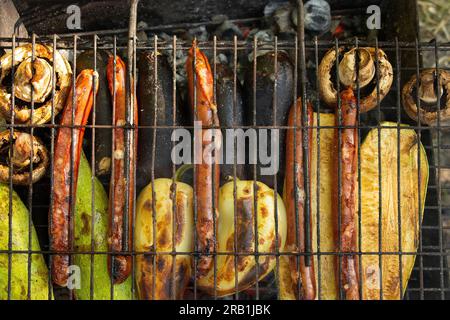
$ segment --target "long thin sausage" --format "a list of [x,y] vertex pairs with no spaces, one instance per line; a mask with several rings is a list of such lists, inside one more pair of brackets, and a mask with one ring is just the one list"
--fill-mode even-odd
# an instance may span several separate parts
[[[97,73],[89,69],[81,71],[76,81],[75,91],[76,109],[73,110],[73,90],[71,91],[64,109],[61,122],[61,127],[58,131],[55,146],[53,164],[54,162],[53,197],[53,202],[50,213],[51,223],[50,229],[51,249],[57,252],[68,252],[71,248],[69,233],[70,219],[73,215],[70,201],[75,202],[76,196],[78,170],[85,127],[80,127],[71,128],[71,126],[82,126],[86,125],[92,107],[94,96],[98,88],[98,81],[95,82],[95,89],[93,78],[98,77]],[[54,283],[61,286],[66,286],[68,277],[69,256],[66,254],[59,254],[52,257],[52,278]],[[71,171],[71,155],[72,157],[71,147],[73,142],[75,152],[73,162],[73,171]],[[70,188],[72,183],[72,193]],[[74,110],[74,117],[72,117]]]
[[357,118],[357,104],[352,88],[347,88],[341,94],[341,103],[342,125],[345,129],[342,129],[340,148],[341,152],[341,192],[340,196],[341,218],[340,228],[341,236],[341,251],[345,254],[342,258],[341,277],[342,283],[345,293],[346,300],[359,300],[358,269],[356,256],[347,253],[357,252],[356,202],[357,173],[357,153],[358,141]]
[[[302,121],[303,115],[301,98],[299,98],[294,106],[290,108],[288,123],[289,127],[297,126],[297,129],[288,129],[286,139],[286,212],[288,219],[288,230],[286,244],[291,249],[301,252],[305,252],[305,242],[306,238],[305,229],[305,192],[303,165],[303,138]],[[298,281],[301,280],[301,296],[299,293],[299,298],[306,300],[314,300],[316,295],[316,285],[313,258],[309,266],[305,264],[305,256],[299,256],[299,269],[295,255],[289,257],[291,274],[293,278],[293,283],[297,287]],[[308,130],[309,159],[308,163],[311,164],[312,136],[313,113],[310,103],[307,106],[307,124],[310,128]],[[298,231],[296,228],[296,206],[298,209]],[[295,185],[297,182],[297,197],[295,194]],[[297,273],[300,268],[300,277]],[[310,164],[308,170],[310,173]]]
[[[198,250],[203,254],[198,261],[197,270],[197,276],[202,276],[207,274],[211,267],[213,260],[211,254],[214,250],[215,246],[214,231],[214,218],[217,222],[218,212],[218,199],[220,175],[220,169],[218,161],[213,160],[214,156],[212,145],[214,142],[209,139],[205,139],[205,135],[212,126],[219,126],[217,108],[214,102],[214,91],[213,78],[210,66],[206,57],[198,48],[195,42],[190,50],[188,59],[186,65],[189,87],[190,102],[193,111],[196,109],[196,113],[193,118],[197,121],[201,121],[202,125],[201,135],[202,141],[201,152],[195,154],[196,180],[195,191],[197,202],[197,210],[198,214],[197,221],[197,237]],[[194,90],[196,90],[196,107],[194,105]],[[196,75],[196,88],[194,88],[194,71]],[[213,206],[213,197],[216,209],[214,213]],[[217,146],[215,152],[219,152]],[[214,168],[214,179],[213,176],[213,166]],[[195,67],[193,65],[195,59]],[[197,136],[195,139],[201,138]]]
[[[107,66],[107,76],[109,88],[111,95],[115,101],[114,127],[113,156],[114,169],[113,178],[110,182],[110,198],[109,213],[111,229],[109,235],[110,248],[112,252],[121,252],[125,250],[124,237],[128,237],[129,248],[132,248],[132,229],[134,205],[134,192],[135,184],[134,169],[136,161],[137,135],[137,130],[134,130],[133,134],[130,138],[134,139],[134,143],[131,141],[126,142],[126,129],[122,128],[126,123],[126,67],[124,62],[118,57],[116,57],[116,66],[114,71],[114,57],[110,57]],[[126,280],[132,269],[132,259],[131,255],[116,255],[108,257],[108,268],[114,283],[118,284]],[[133,113],[133,123],[137,125],[138,109],[135,95],[133,95],[134,104]],[[123,225],[125,214],[128,218],[128,235],[123,235]],[[128,157],[125,160],[126,143],[130,144]],[[126,169],[126,161],[129,161],[129,170],[127,175]],[[126,198],[128,195],[128,206],[126,209]],[[126,179],[127,176],[129,177],[128,185]]]

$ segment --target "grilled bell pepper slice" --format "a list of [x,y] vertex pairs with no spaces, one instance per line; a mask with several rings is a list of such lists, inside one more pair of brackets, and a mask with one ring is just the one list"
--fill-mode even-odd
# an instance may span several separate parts
[[[191,186],[181,182],[175,182],[171,179],[159,178],[144,188],[137,199],[135,240],[135,248],[139,253],[136,257],[136,280],[139,299],[152,300],[182,299],[192,271],[192,259],[189,253],[193,251],[193,190]],[[174,248],[177,253],[175,258],[170,253]],[[155,223],[156,231],[153,224]]]
[[[0,250],[5,251],[9,251],[9,233],[12,235],[11,250],[16,251],[25,251],[29,249],[35,251],[41,250],[34,226],[31,223],[31,247],[29,247],[29,212],[17,194],[12,189],[12,230],[9,229],[9,214],[10,192],[9,186],[0,182]],[[49,278],[48,270],[43,257],[42,253],[34,253],[29,256],[27,253],[17,253],[13,252],[11,255],[11,279],[10,298],[14,300],[24,300],[28,299],[28,284],[30,284],[30,299],[35,300],[45,300],[49,298]],[[4,300],[8,299],[8,254],[0,254],[0,300]],[[30,262],[31,274],[31,278],[28,277],[28,262]],[[52,298],[51,287],[50,289],[50,298]]]
[[[74,252],[84,252],[73,255],[73,264],[79,266],[80,270],[80,287],[74,291],[76,300],[107,300],[111,299],[111,289],[113,289],[113,300],[132,300],[131,281],[129,277],[125,282],[111,286],[111,282],[108,271],[107,258],[108,245],[107,241],[108,229],[108,196],[99,180],[95,176],[93,183],[91,169],[84,153],[82,153],[79,166],[75,212],[74,241]],[[95,201],[94,206],[94,212],[92,206],[92,201]],[[90,254],[91,251],[96,253]]]

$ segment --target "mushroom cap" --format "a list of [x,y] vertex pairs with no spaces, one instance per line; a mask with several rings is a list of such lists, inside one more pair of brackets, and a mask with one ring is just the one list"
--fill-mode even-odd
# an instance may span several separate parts
[[[14,122],[22,124],[43,124],[48,122],[52,119],[52,114],[57,115],[62,109],[64,105],[71,88],[72,78],[72,72],[70,64],[61,54],[58,50],[53,50],[52,46],[39,44],[25,44],[14,48],[14,51],[8,52],[0,57],[0,112],[6,120],[10,121],[12,114],[12,96],[8,91],[7,87],[1,83],[11,71],[13,64],[17,67],[14,80],[15,88],[15,96],[21,100],[27,102],[31,102],[31,88],[33,88],[33,98],[35,102],[43,104],[35,108],[32,112],[28,105],[19,104],[21,101],[16,101],[14,108]],[[54,98],[50,99],[53,81],[56,85]],[[31,64],[31,58],[34,52],[35,61]],[[57,75],[53,80],[53,71]],[[53,66],[54,70],[50,67]]]
[[[40,139],[27,133],[16,131],[12,133],[13,144],[13,155],[9,160],[13,166],[13,170],[19,168],[20,172],[13,172],[12,179],[13,184],[20,185],[28,185],[36,182],[43,177],[49,164],[49,157],[47,149]],[[0,182],[9,183],[10,179],[10,169],[8,165],[0,164]],[[0,148],[6,143],[11,143],[11,134],[9,130],[6,130],[0,133]],[[33,171],[26,170],[22,173],[22,168],[27,166],[31,158],[31,147],[30,142],[32,142],[33,152]]]
[[440,92],[442,95],[445,90],[447,94],[445,104],[433,110],[422,108],[418,102],[435,103],[438,101],[435,91],[435,85],[434,80],[437,73],[435,68],[423,70],[420,74],[420,82],[418,91],[419,101],[416,101],[417,96],[413,94],[413,92],[417,85],[417,76],[415,73],[408,82],[404,86],[402,90],[402,95],[403,107],[410,118],[419,122],[432,126],[438,123],[450,123],[450,72],[443,70],[439,70],[438,80],[437,82],[440,88]]
[[[371,93],[359,100],[359,104],[360,112],[363,113],[372,109],[380,103],[390,90],[393,82],[393,70],[392,66],[388,60],[386,55],[383,50],[371,47],[359,48],[366,50],[371,56],[373,60],[377,59],[378,71],[377,76],[378,84],[372,91]],[[323,58],[319,66],[319,93],[321,98],[328,106],[336,108],[338,99],[338,93],[331,78],[331,71],[334,65],[335,65],[337,52],[341,54],[344,50],[343,46],[337,49],[333,48],[328,51]],[[369,60],[363,68],[367,68],[369,75],[371,69]],[[344,62],[343,67],[348,67]],[[352,82],[349,80],[343,80],[345,81]],[[348,58],[352,60],[350,55]]]

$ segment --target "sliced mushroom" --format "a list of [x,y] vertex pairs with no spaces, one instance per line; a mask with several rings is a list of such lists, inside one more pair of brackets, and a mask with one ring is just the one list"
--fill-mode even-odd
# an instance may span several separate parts
[[[381,102],[390,90],[393,80],[393,71],[392,66],[383,50],[370,47],[363,47],[358,49],[354,48],[345,53],[343,58],[339,63],[339,78],[342,85],[348,87],[357,88],[357,77],[360,89],[366,87],[372,82],[376,80],[376,61],[378,61],[379,72],[378,83],[374,88],[370,94],[360,99],[360,112],[367,112],[376,106],[379,100]],[[322,100],[331,107],[336,107],[338,94],[336,89],[332,80],[331,71],[336,62],[336,50],[333,48],[328,51],[323,58],[319,66],[319,89]],[[359,53],[359,69],[357,73],[356,65],[356,54]],[[339,54],[344,53],[344,47],[338,49]],[[377,99],[378,91],[379,87],[379,95]]]
[[[7,159],[0,164],[0,182],[9,183],[10,179],[10,170],[9,166],[12,166],[12,180],[13,184],[24,185],[28,185],[36,182],[42,178],[49,163],[49,158],[47,149],[38,138],[22,132],[14,131],[12,135],[12,141],[10,140],[11,136],[9,129],[0,133],[0,151],[2,156],[6,155]],[[30,174],[30,163],[33,162],[33,170]],[[10,152],[10,144],[13,143],[12,150],[12,155]]]
[[[426,69],[421,72],[419,81],[417,80],[417,76],[413,75],[406,85],[403,88],[402,92],[403,106],[407,114],[414,120],[418,121],[418,117],[420,118],[420,122],[429,125],[435,125],[440,117],[440,122],[446,123],[450,122],[450,72],[443,70],[439,70],[439,77],[435,69]],[[438,111],[437,104],[438,100],[443,96],[445,90],[446,94],[446,100],[444,105]],[[412,94],[417,85],[417,82],[419,82],[419,88],[416,94]],[[417,95],[421,103],[420,109],[417,105]],[[439,85],[439,91],[437,85]]]
[[[16,123],[32,124],[43,124],[49,121],[52,115],[52,106],[54,105],[54,116],[58,114],[64,105],[71,86],[72,71],[69,63],[58,51],[54,52],[52,47],[45,45],[35,44],[35,48],[34,61],[32,61],[33,49],[31,44],[25,44],[14,49],[14,60],[12,55],[12,51],[5,54],[0,58],[0,112],[8,122],[11,118],[12,101],[12,92],[7,88],[11,86],[11,83],[4,83],[6,78],[11,72],[14,63],[15,71],[13,77],[14,91],[14,95],[16,99],[14,109],[14,119]],[[38,107],[33,110],[33,116],[30,108],[25,103],[30,103],[33,99],[37,103],[41,103],[44,105]],[[56,85],[55,89],[54,104],[52,104],[52,88],[53,80]],[[56,79],[53,78],[53,68],[55,68]]]

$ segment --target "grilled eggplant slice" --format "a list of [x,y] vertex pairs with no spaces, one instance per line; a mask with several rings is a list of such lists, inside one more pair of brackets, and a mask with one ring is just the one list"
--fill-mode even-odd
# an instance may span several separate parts
[[[384,122],[381,126],[393,127],[380,129],[381,142],[378,141],[378,129],[371,130],[361,147],[361,233],[362,299],[380,299],[380,290],[382,286],[382,299],[400,299],[406,288],[415,260],[415,254],[396,255],[392,254],[381,254],[382,270],[379,269],[379,254],[373,255],[363,253],[382,251],[387,253],[400,251],[399,238],[399,222],[401,222],[401,251],[411,253],[417,252],[419,240],[420,224],[422,219],[427,188],[429,171],[426,153],[414,130],[401,126],[399,137],[396,123]],[[379,197],[380,187],[378,181],[378,159],[381,159],[381,208],[379,207]],[[381,248],[379,248],[379,228],[381,228]],[[397,169],[397,161],[400,161],[400,173]],[[401,256],[402,274],[399,273]],[[400,287],[400,276],[402,280],[402,287]],[[379,223],[381,209],[381,225]],[[400,200],[397,196],[400,191]],[[400,147],[398,151],[398,141]]]
[[[12,253],[11,258],[11,294],[10,298],[14,300],[24,300],[28,299],[28,282],[30,285],[30,299],[37,300],[46,300],[49,296],[49,274],[42,254],[31,254],[30,256],[26,253]],[[17,251],[29,249],[28,237],[29,235],[29,212],[17,194],[12,190],[12,245],[11,250]],[[9,206],[10,194],[9,185],[1,183],[0,186],[0,250],[4,251],[9,249]],[[4,300],[8,299],[8,254],[0,254],[0,300]],[[35,228],[31,224],[31,250],[36,251],[41,251]],[[28,278],[28,258],[30,258],[31,275],[31,279]]]
[[[191,276],[192,260],[190,255],[177,254],[174,261],[174,257],[170,254],[164,254],[174,249],[178,252],[193,252],[193,188],[182,182],[173,183],[172,179],[159,178],[144,188],[138,198],[136,216],[135,242],[136,250],[141,253],[136,256],[136,280],[139,299],[149,300],[154,299],[158,300],[177,299],[182,299],[186,287]],[[156,232],[153,231],[156,225]]]
[[[216,99],[220,126],[226,128],[231,128],[234,126],[237,128],[244,126],[244,107],[242,99],[242,88],[238,79],[236,82],[236,90],[234,90],[234,85],[233,72],[230,67],[224,64],[217,64],[216,67]],[[234,158],[228,159],[232,162],[227,161],[227,157],[228,153],[226,149],[227,143],[226,129],[222,129],[222,143],[223,165],[221,165],[220,179],[222,183],[226,182],[230,176],[234,178]],[[246,179],[245,164],[236,163],[236,177],[240,179]],[[232,146],[232,140],[228,143]]]
[[[80,267],[81,281],[80,288],[75,290],[75,297],[79,300],[87,300],[91,299],[91,287],[92,289],[92,299],[97,300],[107,300],[111,299],[111,282],[108,271],[107,255],[108,249],[107,237],[108,233],[108,196],[98,179],[94,177],[94,186],[92,186],[91,171],[89,164],[84,154],[81,155],[78,176],[76,206],[75,211],[74,250],[77,252],[84,252],[84,254],[73,254],[73,264]],[[131,276],[124,283],[114,285],[114,300],[128,300],[132,298],[131,283]],[[85,253],[90,251],[101,252],[105,252],[105,254],[93,254]],[[92,200],[94,200],[94,212],[92,209]],[[91,257],[94,263],[91,266]]]
[[[95,125],[112,125],[112,115],[113,111],[111,97],[108,90],[108,86],[106,74],[106,68],[109,56],[108,52],[101,50],[97,51],[96,58],[93,50],[88,50],[77,56],[76,71],[78,75],[83,69],[94,69],[95,62],[98,75],[98,91],[95,103],[95,112],[92,112],[89,123],[93,124],[93,118],[95,115]],[[95,128],[95,175],[100,176],[105,175],[110,173],[111,166],[112,142],[112,130],[109,128]],[[86,139],[88,143],[87,154],[89,159],[91,155],[92,132],[89,129],[86,133]]]
[[[155,65],[155,52],[144,52],[141,56],[139,62],[139,83],[138,88],[139,110],[139,126],[170,126],[180,124],[182,119],[181,109],[178,103],[174,106],[174,99],[172,71],[169,63],[164,55],[157,54],[157,60]],[[139,192],[150,182],[153,162],[155,178],[172,177],[173,173],[172,170],[171,149],[171,137],[173,130],[170,128],[158,128],[158,129],[142,127],[138,131],[138,137],[137,172],[136,176],[137,182],[137,192]],[[155,66],[157,66],[157,77],[155,80]],[[156,151],[153,153],[153,146]],[[155,86],[157,90],[155,95]],[[155,159],[152,158],[154,153]]]
[[[220,188],[219,197],[219,208],[220,214],[218,220],[217,251],[223,253],[229,253],[229,255],[223,254],[217,256],[216,270],[213,263],[206,276],[198,277],[197,287],[211,295],[226,296],[246,289],[265,277],[272,271],[276,263],[274,254],[283,250],[285,244],[287,231],[286,210],[281,197],[266,185],[260,182],[256,182],[256,194],[254,190],[254,181],[237,180],[228,182]],[[258,243],[259,265],[258,271],[259,279],[256,278],[255,239]],[[258,233],[255,234],[255,211],[254,204],[256,198]],[[275,196],[277,205],[278,226],[275,222]],[[237,271],[235,267],[235,250],[241,254],[237,259]],[[234,196],[234,186],[236,182],[236,200]],[[237,204],[235,217],[235,199]],[[217,283],[215,284],[215,269]],[[237,230],[235,230],[235,218]],[[234,242],[237,237],[237,243]]]
[[[286,52],[281,51],[277,53],[276,69],[275,66],[275,52],[270,52],[257,58],[256,83],[253,83],[253,68],[249,68],[245,76],[245,87],[246,115],[245,117],[246,125],[267,126],[286,126],[288,117],[288,113],[293,101],[293,92],[294,88],[293,73],[293,67]],[[286,133],[284,129],[278,129],[278,136],[274,141],[279,143],[278,156],[270,154],[272,131],[268,135],[268,148],[267,153],[272,159],[272,161],[278,160],[279,169],[277,176],[277,191],[281,192],[283,184],[285,160],[285,151],[284,144]],[[262,163],[258,158],[257,165],[257,180],[264,183],[272,189],[274,186],[274,175],[261,175],[260,168],[269,166]],[[250,165],[250,179],[254,177],[254,166]],[[277,82],[275,98],[274,85],[275,78]],[[256,95],[254,98],[253,91],[256,87]],[[254,105],[256,105],[256,114],[254,115]],[[253,121],[255,116],[256,122]]]

